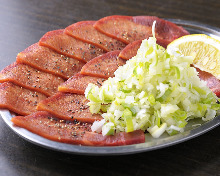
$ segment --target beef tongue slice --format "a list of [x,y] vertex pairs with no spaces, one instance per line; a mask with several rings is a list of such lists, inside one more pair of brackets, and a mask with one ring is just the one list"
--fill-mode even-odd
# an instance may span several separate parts
[[145,142],[145,137],[144,132],[140,130],[129,133],[122,132],[118,133],[113,136],[103,136],[102,134],[91,132],[91,123],[80,122],[76,121],[72,122],[58,119],[53,115],[47,112],[43,112],[39,111],[28,116],[17,116],[12,118],[12,122],[16,125],[20,127],[25,128],[28,130],[41,136],[51,140],[65,143],[76,144],[91,146],[108,146],[127,145]]
[[118,58],[120,51],[116,50],[116,51],[109,52],[95,58],[83,66],[80,73],[84,75],[99,77],[107,79],[107,78],[112,77],[114,76],[114,72],[116,71],[118,67],[123,65],[127,62],[124,59]]
[[17,57],[16,61],[19,63],[23,63],[29,65],[34,68],[53,74],[61,77],[65,79],[69,78],[80,71],[85,62],[60,54],[46,47],[41,46],[40,47],[38,43],[35,43],[27,48],[23,51],[18,54]]
[[40,111],[46,111],[58,117],[59,118],[72,121],[77,120],[83,122],[93,122],[96,120],[100,120],[102,119],[101,115],[97,114],[91,114],[89,108],[88,104],[87,106],[88,101],[85,97],[84,95],[83,95],[68,93],[59,92],[54,95],[38,103],[37,109]]
[[0,72],[0,83],[8,81],[12,82],[18,85],[26,88],[31,90],[40,92],[46,95],[46,96],[50,96],[56,92],[57,92],[57,86],[64,82],[64,79],[55,75],[41,71],[38,70],[25,64],[18,63],[14,62],[14,63],[8,66]]
[[100,87],[102,84],[106,79],[98,77],[83,75],[79,73],[69,79],[58,87],[58,90],[61,92],[66,92],[80,94],[84,94],[85,90],[89,83],[92,83]]
[[36,109],[38,102],[42,101],[42,100],[46,99],[46,96],[43,94],[21,87],[9,82],[5,82],[1,84],[0,85],[0,108],[4,108],[9,109],[9,110],[21,115],[28,115],[32,113],[33,112],[37,111]]
[[156,21],[156,26],[155,31],[156,37],[165,48],[171,41],[172,41],[177,38],[181,37],[181,36],[189,34],[186,30],[168,21],[152,16],[122,16],[117,15],[113,16],[105,17],[97,21],[94,25],[95,28],[106,35],[111,36],[109,37],[115,38],[127,44],[137,40],[142,40],[151,36],[152,36],[152,26],[154,21]]
[[44,46],[54,50],[55,51],[66,56],[71,57],[84,62],[87,62],[95,57],[105,53],[105,51],[104,50],[93,45],[74,38],[70,36],[65,34],[63,29],[59,29],[61,30],[57,30],[48,32],[40,39],[39,44],[40,46]]
[[80,21],[82,22],[78,22],[71,25],[66,28],[65,29],[64,33],[71,36],[75,38],[83,41],[94,45],[108,52],[111,51],[118,50],[122,50],[126,45],[126,44],[118,40],[108,36],[100,32],[93,27],[93,26],[95,23],[95,21]]

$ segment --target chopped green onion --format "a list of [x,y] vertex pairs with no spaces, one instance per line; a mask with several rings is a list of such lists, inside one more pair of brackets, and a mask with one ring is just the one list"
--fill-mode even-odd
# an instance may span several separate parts
[[127,130],[126,132],[130,132],[134,131],[132,119],[132,112],[127,108],[126,108],[123,113],[122,117],[125,118]]
[[102,133],[105,135],[113,134],[121,131],[131,132],[135,130],[148,130],[151,135],[156,138],[163,134],[165,131],[171,135],[184,131],[184,128],[190,119],[195,118],[202,118],[203,121],[212,120],[220,110],[217,97],[208,89],[203,81],[201,81],[195,69],[189,66],[194,61],[189,56],[184,56],[177,50],[173,48],[166,50],[162,47],[156,44],[155,32],[153,30],[153,37],[143,40],[136,56],[127,61],[125,65],[119,67],[115,72],[115,77],[107,79],[100,88],[97,86],[90,83],[86,89],[85,96],[90,101],[88,104],[92,113],[100,113],[106,123],[102,129]]

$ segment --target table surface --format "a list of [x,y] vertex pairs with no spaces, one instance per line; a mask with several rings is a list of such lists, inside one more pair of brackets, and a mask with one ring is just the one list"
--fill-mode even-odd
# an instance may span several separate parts
[[[182,175],[211,175],[220,175],[220,142],[219,138],[220,130],[220,126],[209,132],[191,140],[174,146],[154,151],[130,155],[118,156],[83,156],[53,151],[37,146],[26,141],[13,132],[0,117],[0,175],[6,176],[29,175],[52,175],[56,176],[63,175],[112,175],[116,176],[121,175],[141,176],[146,175],[167,175],[171,176]],[[154,1],[150,0],[113,0],[109,1],[101,0],[72,0],[65,1],[53,0],[0,0],[0,18],[1,22],[0,31],[0,70],[11,63],[15,61],[17,53],[23,50],[30,45],[38,41],[42,35],[48,31],[63,28],[73,23],[84,20],[97,20],[103,17],[116,14],[121,15],[151,15],[163,18],[174,18],[199,22],[220,28],[220,0],[214,0],[207,1],[203,0],[169,0],[165,1],[161,0]]]

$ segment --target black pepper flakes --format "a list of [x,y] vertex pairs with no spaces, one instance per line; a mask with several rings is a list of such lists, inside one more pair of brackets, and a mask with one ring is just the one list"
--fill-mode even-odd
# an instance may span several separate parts
[[102,84],[98,81],[97,80],[97,84],[101,86]]

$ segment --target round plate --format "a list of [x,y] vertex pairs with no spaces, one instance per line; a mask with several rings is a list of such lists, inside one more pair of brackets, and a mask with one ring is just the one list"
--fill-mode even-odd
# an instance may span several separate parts
[[[163,134],[160,138],[156,139],[152,138],[150,135],[146,134],[146,142],[144,143],[124,146],[106,147],[96,147],[75,145],[62,143],[57,142],[49,140],[33,133],[23,128],[18,127],[14,126],[11,120],[12,114],[7,110],[0,110],[0,113],[3,119],[10,128],[15,132],[25,139],[37,145],[51,149],[69,153],[75,153],[89,155],[118,155],[136,153],[149,151],[158,149],[180,143],[198,136],[220,125],[220,116],[217,117],[210,121],[205,123],[198,119],[190,121],[185,128],[185,132],[172,136],[168,136],[167,134]],[[172,19],[166,19],[168,20],[182,26],[191,33],[197,33],[210,35],[210,36],[220,40],[220,29],[210,26],[195,22]]]

